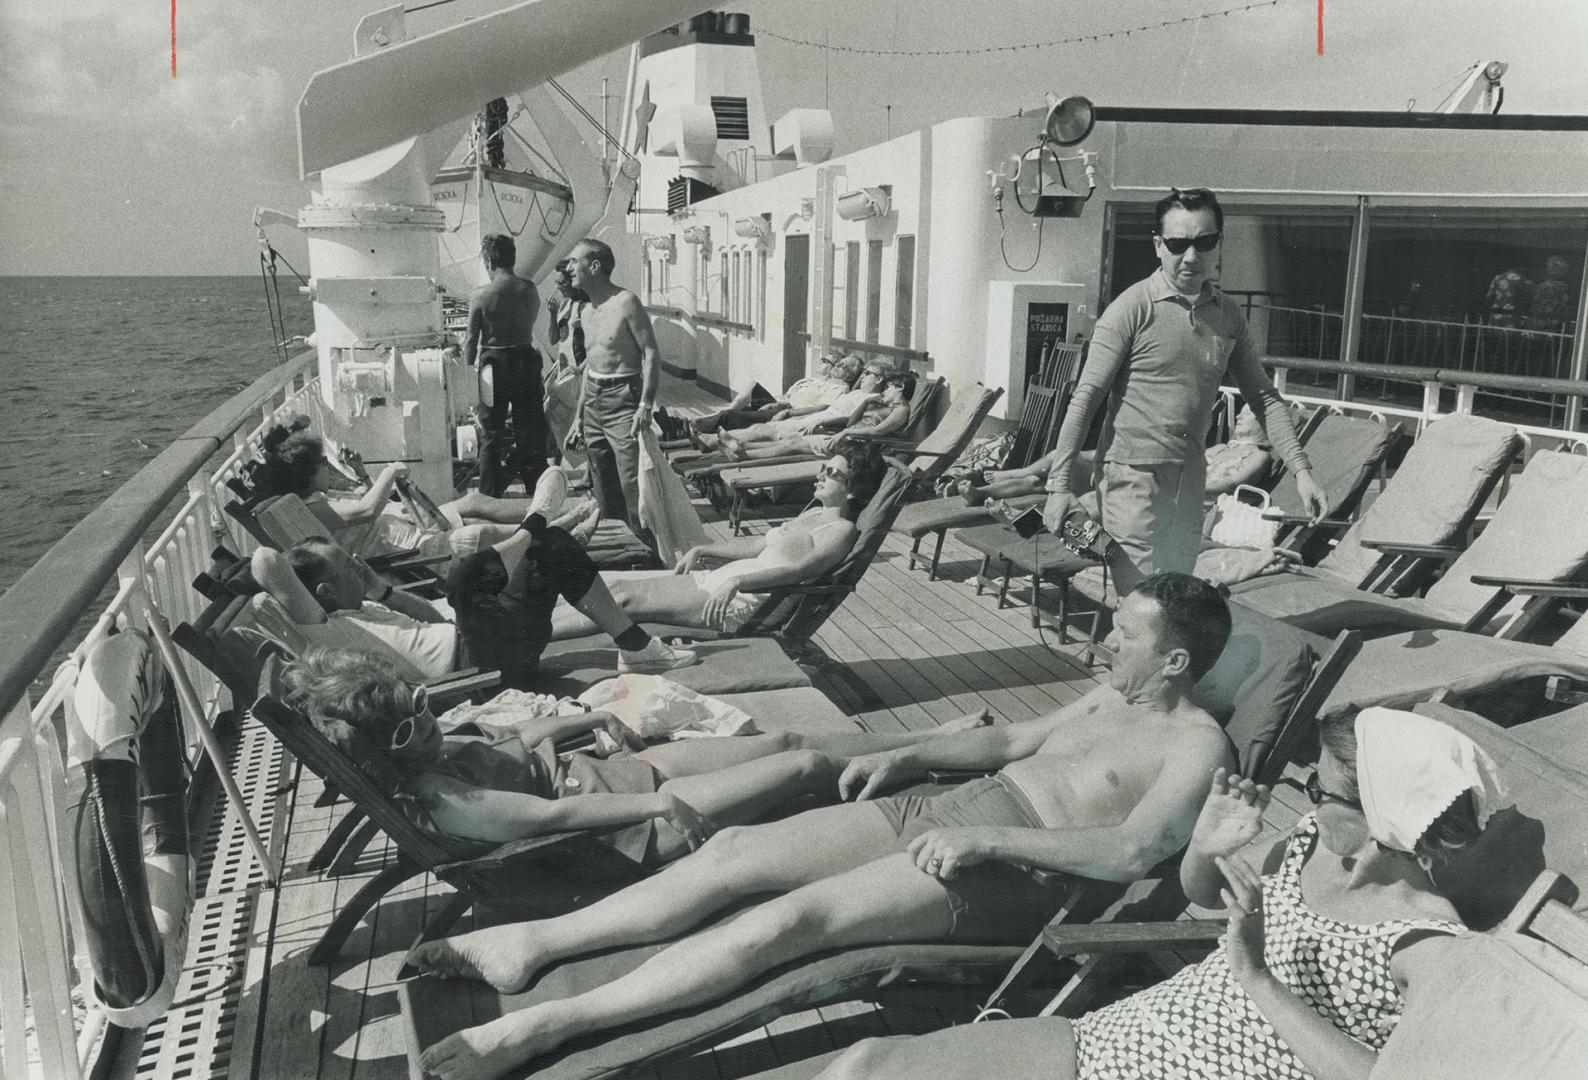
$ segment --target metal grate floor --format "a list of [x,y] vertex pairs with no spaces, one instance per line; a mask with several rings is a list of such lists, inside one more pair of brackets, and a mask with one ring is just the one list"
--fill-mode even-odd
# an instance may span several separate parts
[[[265,873],[254,858],[236,809],[217,791],[207,816],[209,824],[200,849],[197,871],[198,898],[190,918],[187,956],[171,1009],[142,1032],[125,1039],[110,1076],[140,1080],[218,1080],[229,1075],[236,1054],[246,1059],[253,1047],[233,1047],[237,1013],[242,998],[250,937],[265,882]],[[279,851],[273,832],[286,766],[284,751],[250,715],[229,739],[224,739],[233,773],[249,813],[266,842]]]

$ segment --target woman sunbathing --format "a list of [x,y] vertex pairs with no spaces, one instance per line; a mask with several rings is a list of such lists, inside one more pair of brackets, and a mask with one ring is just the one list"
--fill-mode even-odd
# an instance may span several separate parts
[[[360,491],[354,481],[329,461],[322,439],[299,427],[277,427],[264,436],[263,484],[274,494],[297,494],[337,541],[347,546],[364,538],[366,526],[380,518],[383,526],[372,550],[367,542],[362,553],[368,555],[423,546],[425,534],[436,534],[397,512],[390,498],[407,471],[405,463],[391,462]],[[470,551],[487,547],[508,537],[527,514],[539,511],[548,523],[566,528],[583,541],[599,519],[592,499],[584,507],[567,499],[567,478],[560,468],[544,471],[531,498],[497,498],[473,491],[439,506],[451,531],[475,525],[452,544]]]
[[1235,855],[1258,836],[1267,789],[1218,773],[1179,873],[1187,895],[1198,905],[1229,908],[1229,930],[1217,952],[1160,984],[1077,1020],[1033,1019],[960,1027],[918,1038],[875,1040],[858,1045],[822,1074],[826,1080],[986,1076],[988,1061],[997,1061],[1000,1075],[1080,1077],[1366,1078],[1430,962],[1463,927],[1436,884],[1450,856],[1473,843],[1504,797],[1492,761],[1460,732],[1416,714],[1370,709],[1322,725],[1322,758],[1303,788],[1315,807],[1268,856],[1262,878]]
[[883,377],[878,387],[881,397],[865,407],[856,419],[837,434],[810,434],[757,443],[742,440],[733,432],[723,431],[718,443],[724,455],[735,460],[756,460],[803,454],[820,456],[832,454],[841,440],[853,437],[885,437],[902,431],[909,421],[909,403],[915,390],[916,380],[913,372],[891,372]]
[[[843,770],[854,756],[918,744],[945,731],[962,730],[988,722],[982,713],[925,733],[803,735],[790,733],[700,738],[648,746],[609,712],[530,717],[505,725],[475,723],[479,735],[443,734],[429,708],[426,686],[407,681],[395,664],[373,652],[318,647],[288,666],[284,673],[291,703],[307,712],[324,735],[347,751],[379,754],[370,771],[395,783],[394,795],[419,825],[455,837],[497,843],[566,831],[604,829],[603,840],[646,866],[657,866],[701,845],[716,826],[750,822],[781,801],[803,794],[832,795]],[[622,749],[607,758],[581,752],[559,761],[555,740],[600,731]]]
[[[635,622],[658,622],[734,631],[759,607],[759,599],[742,593],[807,582],[836,566],[852,549],[857,533],[853,518],[877,488],[880,468],[863,455],[839,455],[828,460],[817,474],[814,502],[795,518],[759,536],[698,546],[683,554],[673,571],[607,572],[603,576],[622,610]],[[566,638],[595,632],[589,618],[562,604],[554,615],[553,638]],[[695,569],[703,557],[734,560],[713,570]]]

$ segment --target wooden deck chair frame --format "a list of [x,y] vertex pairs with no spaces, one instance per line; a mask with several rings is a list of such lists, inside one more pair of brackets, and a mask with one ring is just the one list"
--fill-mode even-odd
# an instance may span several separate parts
[[[565,1066],[562,1059],[533,1069],[527,1064],[506,1075],[514,1077],[534,1075],[549,1080],[627,1075],[635,1067],[721,1041],[793,1011],[860,998],[879,987],[911,982],[974,985],[995,977],[1011,963],[1021,964],[1021,988],[1045,984],[1053,966],[1041,964],[1045,951],[1039,942],[1024,950],[1017,946],[958,946],[906,944],[860,948],[806,958],[762,977],[727,1001],[685,1017],[661,1018],[636,1037],[629,1028],[606,1034],[600,1045],[611,1057]],[[1089,921],[1100,918],[1157,919],[1159,911],[1171,911],[1173,894],[1178,893],[1177,862],[1170,859],[1154,870],[1168,875],[1127,888],[1096,881],[1078,890],[1043,935],[1072,926],[1086,934]],[[417,1069],[417,1055],[452,1022],[477,1023],[469,995],[427,976],[399,985],[399,999],[407,1032],[411,1069]],[[1258,776],[1277,775],[1284,765],[1278,755],[1294,753],[1355,639],[1344,633],[1327,655],[1314,666],[1312,677],[1293,705]],[[1006,978],[994,999],[1015,989]],[[1147,902],[1129,902],[1140,889],[1146,889]],[[644,1045],[651,1033],[661,1045]],[[1102,975],[1101,963],[1085,969]],[[1086,966],[1066,957],[1071,967]]]
[[365,883],[332,920],[308,956],[312,964],[330,963],[358,922],[395,886],[426,871],[458,890],[425,926],[421,940],[445,934],[467,910],[478,903],[508,918],[544,917],[571,911],[607,889],[636,880],[648,871],[589,833],[551,835],[496,845],[437,836],[416,826],[368,772],[325,738],[304,714],[284,703],[280,693],[281,656],[268,657],[262,666],[259,695],[252,705],[252,712],[299,762],[332,784],[386,834],[397,848],[398,858]]

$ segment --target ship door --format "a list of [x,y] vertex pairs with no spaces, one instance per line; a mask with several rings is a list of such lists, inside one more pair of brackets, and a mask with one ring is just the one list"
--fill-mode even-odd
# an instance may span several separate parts
[[784,292],[783,311],[784,335],[783,386],[787,387],[806,375],[806,332],[808,328],[810,237],[806,235],[787,235],[783,238],[784,258]]

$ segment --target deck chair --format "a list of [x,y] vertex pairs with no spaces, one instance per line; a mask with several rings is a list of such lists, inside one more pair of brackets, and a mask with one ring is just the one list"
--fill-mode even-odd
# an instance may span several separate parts
[[[994,519],[987,506],[969,506],[959,494],[914,503],[902,509],[892,529],[912,540],[907,567],[915,570],[918,560],[928,561],[920,551],[921,543],[929,536],[935,536],[936,542],[928,564],[928,580],[935,580],[944,542],[949,529],[988,523]],[[1021,417],[1008,453],[1000,467],[1006,469],[1024,467],[1051,451],[1075,384],[1071,381],[1055,388],[1033,384],[1026,389]],[[1034,495],[1005,501],[1012,507],[1038,505],[1045,496]]]
[[[1324,706],[1323,715],[1366,706],[1406,707],[1437,695],[1452,704],[1511,688],[1507,708],[1527,710],[1533,703],[1532,696],[1515,693],[1514,687],[1529,681],[1538,682],[1588,684],[1588,616],[1580,616],[1552,645],[1443,628],[1418,630],[1381,637],[1365,643],[1357,659],[1344,674]],[[1588,587],[1495,581],[1505,595],[1526,597],[1528,605],[1552,608],[1563,600],[1588,600]]]
[[[1577,876],[1588,874],[1588,849],[1580,841],[1588,827],[1588,755],[1579,739],[1574,756],[1562,761],[1529,746],[1525,724],[1507,731],[1472,713],[1430,703],[1415,710],[1457,728],[1487,750],[1498,764],[1517,805],[1494,814],[1479,843],[1440,869],[1441,887],[1467,925],[1477,931],[1507,930],[1539,906],[1536,890],[1527,888],[1546,867]],[[1058,957],[1090,952],[1122,962],[1134,954],[1207,952],[1227,927],[1224,919],[1181,919],[1178,911],[1164,915],[1162,902],[1139,906],[1126,917],[1093,925],[1049,925],[1040,947]],[[1040,1014],[1076,1017],[1093,1005],[1098,987],[1072,978]],[[1534,1076],[1533,1072],[1462,1070],[1454,1075]],[[1408,1076],[1451,1075],[1438,1069],[1400,1074]],[[1012,988],[999,987],[1005,998],[995,995],[990,1005],[1006,999]],[[1546,920],[1560,926],[1559,911],[1552,911]]]
[[1240,595],[1240,602],[1298,626],[1323,634],[1347,627],[1362,629],[1374,637],[1399,630],[1441,627],[1480,631],[1499,621],[1500,637],[1522,636],[1548,609],[1539,605],[1525,606],[1521,596],[1505,592],[1502,582],[1568,583],[1588,565],[1588,516],[1581,511],[1588,503],[1588,456],[1540,450],[1517,477],[1483,533],[1467,548],[1402,543],[1399,537],[1364,536],[1362,546],[1385,554],[1448,561],[1443,574],[1422,597],[1392,597],[1347,586],[1320,576],[1286,579]]
[[[794,453],[773,458],[764,458],[749,462],[732,459],[717,450],[691,457],[681,455],[674,458],[675,466],[683,476],[709,498],[717,501],[727,496],[718,483],[721,474],[730,469],[754,466],[770,466],[811,460],[816,456],[805,453]],[[945,382],[941,375],[920,380],[910,400],[907,423],[895,437],[907,441],[919,440],[930,423]]]
[[[552,1055],[506,1075],[558,1080],[615,1075],[661,1057],[727,1038],[791,1011],[865,996],[875,988],[917,982],[989,984],[1023,954],[1018,946],[977,946],[903,943],[819,954],[767,974],[725,1001],[688,1014],[671,1014],[573,1042]],[[624,949],[556,966],[523,995],[499,996],[482,985],[421,976],[398,986],[412,1070],[418,1075],[418,1053],[445,1035],[539,1001],[565,997],[604,983],[641,964],[664,945]],[[1247,712],[1239,726],[1231,717],[1230,734],[1249,729],[1264,735],[1276,750],[1298,746],[1311,723],[1310,710],[1339,664],[1330,658],[1315,664],[1314,640],[1304,633],[1279,629],[1274,635],[1254,632],[1247,643],[1271,653],[1299,649],[1286,659],[1241,653],[1230,670],[1238,676],[1221,690]],[[1119,902],[1120,888],[1101,883],[1078,890],[1059,921],[1082,921],[1104,916]],[[1291,670],[1300,663],[1312,673],[1298,685],[1272,679],[1275,669]],[[1272,769],[1273,751],[1268,752],[1260,769]],[[1268,695],[1289,688],[1285,701]],[[1279,716],[1278,731],[1265,719]],[[1349,636],[1341,643],[1349,652]]]
[[[1393,537],[1409,545],[1450,546],[1464,537],[1521,448],[1522,440],[1513,426],[1477,416],[1455,414],[1431,422],[1409,448],[1385,487],[1325,556],[1312,565],[1293,568],[1290,573],[1254,579],[1234,586],[1232,591],[1243,600],[1253,592],[1299,578],[1321,578],[1348,587],[1405,596],[1424,583],[1412,575],[1433,569],[1430,561],[1396,557],[1363,546],[1363,537]],[[1252,599],[1251,605],[1266,611],[1261,599]]]
[[253,713],[296,759],[334,785],[392,840],[398,851],[397,859],[365,883],[335,916],[309,954],[311,964],[329,963],[364,915],[392,889],[426,871],[458,890],[428,924],[425,935],[444,934],[473,904],[481,904],[506,917],[525,918],[565,913],[610,889],[637,879],[645,870],[589,833],[555,835],[495,845],[444,836],[415,826],[390,794],[390,778],[377,776],[379,755],[371,750],[357,761],[329,742],[303,713],[285,704],[279,655],[263,662],[259,694],[252,706]]
[[[915,475],[915,485],[926,490],[964,449],[1003,392],[1001,387],[989,389],[978,382],[969,392],[956,395],[943,416],[925,437],[914,443],[889,438],[863,440],[868,444],[905,460]],[[718,479],[730,494],[729,523],[736,535],[740,532],[746,496],[752,491],[761,488],[813,484],[823,459],[813,458],[806,461],[776,465],[737,466],[723,471]]]

